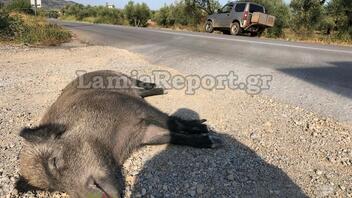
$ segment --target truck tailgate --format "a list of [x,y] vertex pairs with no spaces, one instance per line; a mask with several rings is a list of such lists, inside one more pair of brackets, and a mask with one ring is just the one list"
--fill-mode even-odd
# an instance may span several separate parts
[[259,12],[254,12],[252,15],[251,19],[251,23],[263,25],[271,27],[273,27],[275,23],[276,17],[271,15],[266,14]]

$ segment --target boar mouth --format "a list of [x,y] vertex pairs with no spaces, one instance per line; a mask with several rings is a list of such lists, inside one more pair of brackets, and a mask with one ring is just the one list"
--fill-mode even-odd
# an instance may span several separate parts
[[95,179],[93,184],[97,190],[98,189],[102,194],[102,198],[108,197],[106,198],[111,198],[111,196],[99,185],[100,184],[96,182],[96,181]]
[[117,189],[112,185],[109,183],[105,181],[97,181],[96,179],[92,178],[90,178],[92,183],[91,182],[90,188],[94,189],[94,191],[100,195],[99,198],[120,198],[120,196]]

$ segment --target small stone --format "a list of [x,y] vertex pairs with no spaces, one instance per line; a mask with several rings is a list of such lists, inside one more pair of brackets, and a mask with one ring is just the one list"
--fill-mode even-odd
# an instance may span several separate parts
[[346,188],[347,187],[341,185],[339,186],[341,190],[345,190]]
[[167,185],[163,185],[163,190],[167,191],[168,190],[168,186]]
[[145,188],[143,188],[141,192],[142,196],[146,195],[146,191],[147,192]]
[[134,196],[137,198],[141,198],[143,196],[139,193],[138,193]]
[[133,176],[129,175],[126,177],[126,182],[132,184],[134,183],[135,178]]
[[331,163],[335,163],[336,161],[336,159],[332,157],[328,157],[328,159]]
[[333,194],[334,190],[334,187],[329,185],[323,185],[319,186],[317,190],[318,192],[318,196],[323,197],[327,197],[329,195]]
[[272,126],[272,123],[269,121],[265,123],[265,126],[270,127]]
[[229,181],[233,181],[235,179],[233,174],[229,174],[227,177],[227,178]]
[[204,186],[203,184],[198,184],[196,188],[197,193],[200,194],[203,192]]
[[194,197],[196,194],[197,193],[193,190],[190,190],[189,193],[191,197]]
[[259,139],[259,134],[258,136],[257,132],[253,132],[250,134],[250,138],[253,140],[255,140]]
[[304,125],[304,122],[303,121],[295,120],[294,121],[295,124],[300,126]]
[[10,180],[13,182],[17,181],[16,180],[16,178],[14,177],[10,177]]
[[322,175],[323,173],[323,171],[319,170],[315,170],[315,173],[318,175]]

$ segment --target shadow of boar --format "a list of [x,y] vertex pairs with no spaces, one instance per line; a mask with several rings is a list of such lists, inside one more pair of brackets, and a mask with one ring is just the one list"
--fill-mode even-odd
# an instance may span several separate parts
[[164,94],[164,90],[152,83],[148,83],[133,79],[123,74],[112,71],[98,71],[87,73],[77,78],[67,86],[57,100],[48,110],[37,127],[33,128],[23,128],[19,135],[25,139],[25,144],[20,153],[20,174],[31,186],[50,191],[65,191],[72,197],[123,197],[124,189],[124,180],[121,169],[124,162],[134,150],[144,145],[174,144],[200,148],[214,148],[221,146],[222,142],[214,133],[210,132],[204,122],[207,120],[185,120],[181,118],[168,115],[147,103],[144,99],[146,97]]

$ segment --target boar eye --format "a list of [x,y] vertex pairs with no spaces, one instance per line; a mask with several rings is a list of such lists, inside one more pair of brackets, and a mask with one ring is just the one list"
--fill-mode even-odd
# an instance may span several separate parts
[[50,170],[54,170],[57,169],[57,165],[56,161],[57,161],[55,157],[54,158],[50,158],[48,162],[48,165]]
[[48,162],[48,166],[51,172],[52,171],[54,173],[58,173],[58,172],[63,166],[63,160],[61,160],[56,157],[51,157],[53,158],[50,158]]

